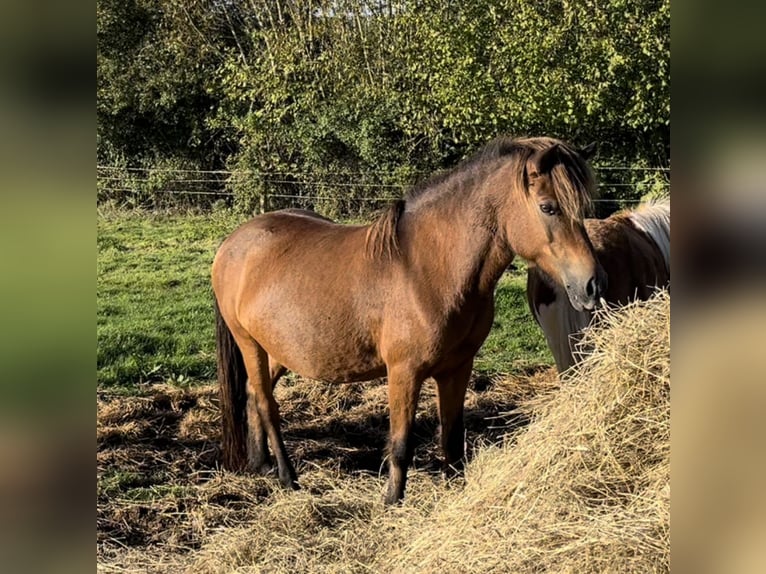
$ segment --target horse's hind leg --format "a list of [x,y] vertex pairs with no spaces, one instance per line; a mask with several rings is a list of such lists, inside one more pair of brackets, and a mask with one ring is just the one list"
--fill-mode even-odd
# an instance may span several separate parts
[[253,438],[249,441],[254,458],[249,460],[256,471],[263,470],[268,463],[267,436],[275,455],[280,481],[285,486],[293,489],[297,488],[295,471],[287,455],[285,446],[280,431],[280,420],[277,405],[273,395],[273,386],[284,371],[277,367],[272,374],[269,365],[269,358],[265,350],[251,338],[244,342],[239,342],[248,375],[247,399],[249,436]]
[[438,401],[437,400],[440,423],[440,441],[444,457],[443,468],[444,474],[448,476],[461,468],[465,452],[463,411],[466,391],[472,370],[473,360],[470,360],[452,371],[434,377],[437,383]]
[[269,356],[269,369],[272,388],[274,389],[278,381],[286,372],[287,368],[274,360],[273,357]]
[[[248,463],[247,468],[249,471],[259,475],[268,475],[273,469],[269,455],[267,440],[267,434],[264,428],[256,405],[256,401],[248,399],[247,404],[248,436]],[[280,365],[269,356],[269,373],[272,390],[280,378],[287,370],[284,366]]]
[[247,449],[248,459],[247,470],[256,474],[265,475],[272,471],[272,467],[269,455],[267,440],[267,435],[263,427],[256,405],[256,403],[250,390],[251,384],[249,379],[248,381],[247,415],[248,427],[248,434]]

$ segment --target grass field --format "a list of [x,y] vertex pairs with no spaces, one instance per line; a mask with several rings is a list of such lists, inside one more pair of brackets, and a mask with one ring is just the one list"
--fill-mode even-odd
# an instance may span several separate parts
[[[217,245],[240,221],[226,212],[210,214],[148,214],[137,212],[113,211],[98,216],[97,353],[98,384],[129,394],[136,384],[163,382],[184,385],[212,380],[215,371],[213,315],[209,271]],[[497,308],[494,326],[476,361],[476,371],[485,375],[523,372],[553,363],[543,337],[528,311],[525,298],[525,269],[522,262],[517,262],[518,270],[507,272],[499,283],[496,294]]]

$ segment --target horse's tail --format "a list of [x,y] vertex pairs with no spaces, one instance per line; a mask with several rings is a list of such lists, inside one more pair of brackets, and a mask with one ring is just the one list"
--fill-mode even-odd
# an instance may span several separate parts
[[219,386],[219,399],[221,411],[222,431],[222,465],[229,470],[241,470],[247,465],[247,436],[246,391],[247,375],[242,355],[229,328],[221,315],[217,299],[213,299],[216,322],[217,375]]
[[628,216],[634,225],[652,239],[662,254],[668,273],[670,270],[670,200],[667,198],[663,199],[647,202],[628,214]]

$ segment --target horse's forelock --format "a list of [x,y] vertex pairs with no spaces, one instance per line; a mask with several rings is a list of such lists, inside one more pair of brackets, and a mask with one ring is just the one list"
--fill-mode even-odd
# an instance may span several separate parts
[[564,218],[572,225],[582,222],[584,218],[592,213],[592,195],[595,189],[595,179],[592,171],[584,159],[580,155],[564,144],[560,144],[561,151],[559,156],[561,160],[553,168],[550,173],[552,185],[557,202]]
[[595,187],[595,179],[592,171],[585,160],[567,144],[554,138],[542,137],[517,140],[523,149],[518,152],[517,161],[522,162],[522,169],[516,170],[517,176],[516,187],[528,193],[525,164],[534,154],[548,149],[554,145],[558,146],[558,160],[549,173],[554,195],[563,216],[572,226],[583,221],[592,211],[592,197]]

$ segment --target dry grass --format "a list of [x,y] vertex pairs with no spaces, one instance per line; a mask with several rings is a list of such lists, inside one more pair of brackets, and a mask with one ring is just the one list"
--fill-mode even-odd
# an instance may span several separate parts
[[142,398],[99,398],[99,569],[104,572],[596,572],[664,572],[668,570],[669,482],[669,296],[663,294],[651,301],[606,314],[587,340],[596,352],[560,385],[551,369],[515,379],[474,381],[466,404],[471,456],[464,478],[445,484],[436,471],[436,417],[432,386],[427,386],[418,416],[419,447],[403,507],[385,508],[380,498],[385,477],[380,475],[387,422],[383,384],[334,387],[298,380],[288,381],[279,392],[288,446],[297,462],[302,490],[294,493],[281,490],[274,479],[236,476],[215,469],[216,411],[212,387],[192,390],[154,389]]

